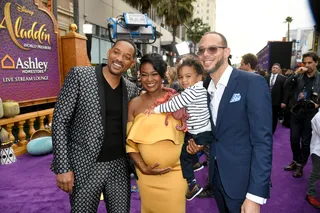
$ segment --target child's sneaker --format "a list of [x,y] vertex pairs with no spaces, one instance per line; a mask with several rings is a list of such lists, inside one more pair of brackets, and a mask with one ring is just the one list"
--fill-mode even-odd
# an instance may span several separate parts
[[203,164],[199,162],[193,165],[194,172],[195,171],[199,171],[205,167],[202,165]]
[[194,185],[191,191],[188,187],[188,190],[186,196],[187,200],[190,201],[194,199],[198,194],[200,194],[203,189],[199,184],[194,184]]
[[137,186],[138,185],[132,185],[131,188],[131,193],[135,193],[139,192],[139,190]]

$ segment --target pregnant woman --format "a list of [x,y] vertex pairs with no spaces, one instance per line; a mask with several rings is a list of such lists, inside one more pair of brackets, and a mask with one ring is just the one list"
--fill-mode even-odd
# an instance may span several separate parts
[[148,109],[156,105],[167,101],[170,96],[170,90],[162,88],[162,81],[164,77],[166,69],[166,64],[163,60],[161,55],[152,53],[146,55],[141,58],[140,72],[141,74],[141,84],[147,92],[133,99],[129,104],[127,134],[127,152],[134,162],[138,178],[137,183],[139,188],[141,200],[141,213],[186,213],[186,201],[185,194],[187,190],[187,186],[186,182],[183,178],[179,159],[184,139],[184,132],[177,129],[177,125],[182,126],[181,120],[177,120],[170,114],[154,114],[148,115],[143,113]]

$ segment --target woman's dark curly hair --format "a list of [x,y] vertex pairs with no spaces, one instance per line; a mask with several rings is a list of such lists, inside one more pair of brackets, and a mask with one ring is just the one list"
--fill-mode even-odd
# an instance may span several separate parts
[[141,66],[145,63],[151,63],[156,72],[160,75],[162,79],[164,78],[166,70],[167,70],[167,64],[163,59],[161,55],[156,53],[152,53],[148,54],[145,54],[140,60],[140,68],[141,70]]

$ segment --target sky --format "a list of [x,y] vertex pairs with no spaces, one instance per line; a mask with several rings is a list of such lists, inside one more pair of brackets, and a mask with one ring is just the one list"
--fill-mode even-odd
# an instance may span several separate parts
[[305,28],[311,28],[315,25],[310,8],[309,7],[308,0],[216,0],[216,31],[222,33],[226,38],[231,49],[232,59],[232,63],[239,63],[241,60],[241,56],[247,53],[257,53],[266,46],[268,41],[280,41],[286,36],[287,28],[287,24],[284,22],[286,17],[290,16],[294,19],[290,26],[290,29]]

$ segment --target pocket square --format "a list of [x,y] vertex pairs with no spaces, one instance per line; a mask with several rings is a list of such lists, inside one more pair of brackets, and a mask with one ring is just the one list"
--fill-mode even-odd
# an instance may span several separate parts
[[230,101],[230,103],[232,103],[240,101],[241,97],[240,93],[234,93]]

